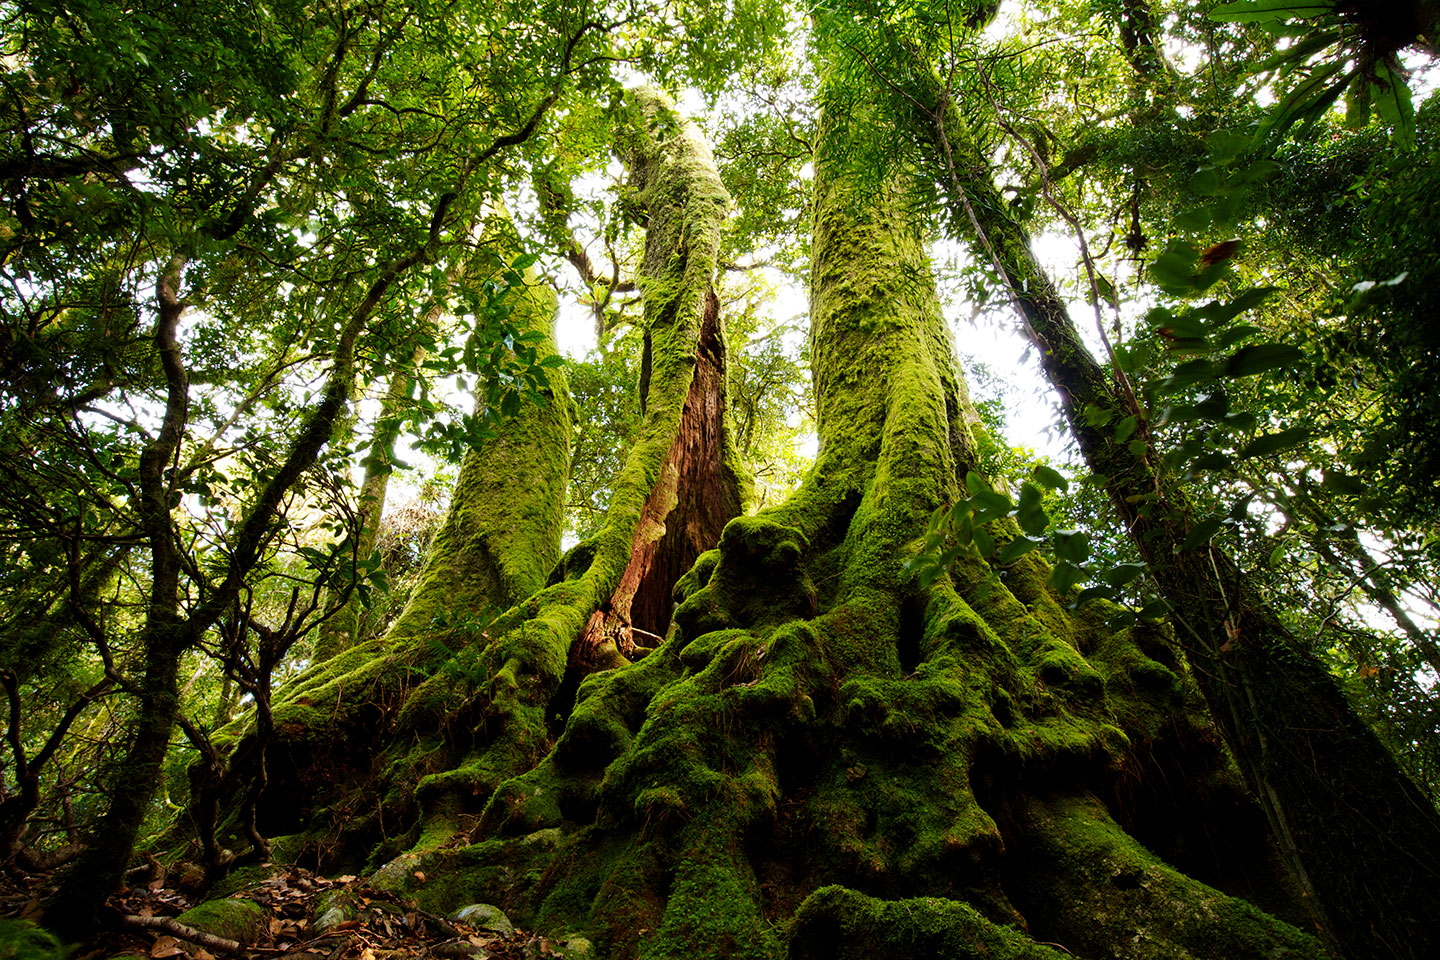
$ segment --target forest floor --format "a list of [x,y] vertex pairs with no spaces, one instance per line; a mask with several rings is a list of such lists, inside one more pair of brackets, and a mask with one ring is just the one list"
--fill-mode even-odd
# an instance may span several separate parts
[[[306,870],[276,867],[271,875],[229,895],[226,900],[246,900],[260,909],[241,906],[246,918],[244,943],[213,934],[227,932],[210,923],[211,936],[177,918],[200,903],[184,869],[168,871],[155,862],[149,878],[143,877],[108,901],[108,925],[92,940],[68,953],[69,960],[103,960],[107,958],[173,958],[177,960],[225,960],[230,957],[251,957],[269,960],[396,960],[418,958],[445,960],[537,960],[542,957],[589,957],[587,940],[555,941],[515,928],[501,915],[498,920],[462,916],[467,911],[445,918],[418,909],[415,904],[388,892],[373,889],[354,876],[326,878]],[[8,878],[0,880],[0,917],[26,918],[38,914],[44,888],[36,883],[17,884]]]

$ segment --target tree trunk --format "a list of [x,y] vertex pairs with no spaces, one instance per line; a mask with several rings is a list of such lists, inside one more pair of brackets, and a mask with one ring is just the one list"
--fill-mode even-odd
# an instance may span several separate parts
[[[551,748],[556,725],[568,714],[582,677],[598,669],[625,666],[656,645],[669,629],[674,584],[740,510],[744,485],[726,432],[724,339],[714,287],[720,230],[729,202],[706,145],[663,96],[643,90],[630,93],[630,119],[621,148],[647,225],[643,275],[649,374],[640,433],[613,488],[607,519],[600,532],[557,563],[571,420],[561,378],[552,380],[553,403],[508,423],[502,436],[466,459],[445,525],[437,536],[413,596],[385,639],[352,649],[299,679],[275,707],[278,761],[266,803],[270,830],[289,833],[307,826],[308,792],[330,777],[337,754],[368,774],[380,730],[399,743],[384,753],[385,786],[357,818],[336,806],[306,841],[324,847],[323,830],[347,818],[347,849],[387,840],[376,856],[432,847],[467,829],[503,783],[532,770]],[[528,288],[523,307],[529,327],[550,333],[555,296],[539,285]],[[399,818],[415,826],[399,838],[381,832]],[[518,803],[513,788],[501,805]]]
[[[188,380],[177,332],[185,306],[179,294],[187,258],[177,253],[157,277],[157,318],[151,340],[168,385],[160,431],[144,447],[139,459],[137,511],[148,550],[150,582],[139,645],[145,667],[138,684],[130,689],[138,701],[130,741],[111,775],[109,804],[86,838],[86,847],[43,910],[46,925],[65,938],[78,939],[92,932],[107,897],[118,888],[158,783],[179,703],[177,681],[179,658],[194,639],[181,618],[179,596],[182,561],[170,514],[171,489],[165,473],[181,443],[188,419]],[[107,674],[114,669],[105,650]]]
[[[502,905],[523,925],[554,932],[584,931],[607,957],[777,957],[836,957],[1310,958],[1324,954],[1316,941],[1232,893],[1301,916],[1290,890],[1276,878],[1262,826],[1211,730],[1194,684],[1160,631],[1106,629],[1101,616],[1071,614],[1046,587],[1047,568],[1032,555],[1002,568],[971,558],[925,589],[901,573],[933,511],[959,495],[959,477],[977,464],[968,404],[903,178],[876,187],[852,176],[869,103],[827,82],[817,157],[812,283],[812,348],[821,450],[804,486],[782,506],[734,521],[681,579],[668,639],[641,659],[589,675],[547,755],[508,754],[513,778],[500,783],[468,836],[412,831],[412,850],[381,867],[371,882],[407,891],[434,910],[481,900]],[[472,756],[501,772],[491,758],[503,738],[487,730],[451,777],[475,777]],[[573,615],[547,633],[552,664],[586,624]],[[611,597],[635,555],[628,537],[597,597]],[[487,652],[479,662],[503,681],[508,662]],[[527,623],[491,645],[505,653],[532,626]],[[553,609],[553,586],[521,609]]]
[[[414,385],[414,368],[423,360],[423,350],[416,349],[407,366],[401,365],[393,372],[376,420],[375,433],[364,461],[364,474],[358,493],[355,518],[356,534],[354,557],[358,565],[367,562],[374,551],[386,500],[389,479],[394,467],[394,446],[399,434],[398,413]],[[312,661],[320,664],[361,641],[364,608],[359,596],[352,588],[342,599],[339,591],[333,589],[327,593],[327,607],[340,603],[340,608],[318,628]],[[433,329],[438,319],[438,305],[425,320],[426,327]]]
[[1186,540],[1196,515],[1181,491],[1163,482],[1153,465],[1153,451],[1138,453],[1083,415],[1088,407],[1139,415],[1087,351],[1056,289],[1034,257],[1024,231],[1007,215],[1005,204],[953,106],[940,101],[931,115],[936,155],[943,157],[955,223],[974,227],[980,243],[1007,282],[1088,467],[1103,480],[1119,516],[1171,608],[1171,622],[1216,723],[1268,819],[1272,833],[1323,932],[1347,957],[1431,957],[1440,951],[1440,920],[1433,908],[1433,892],[1440,887],[1440,817],[1342,695],[1332,676],[1287,630],[1234,561],[1218,545],[1188,546]]

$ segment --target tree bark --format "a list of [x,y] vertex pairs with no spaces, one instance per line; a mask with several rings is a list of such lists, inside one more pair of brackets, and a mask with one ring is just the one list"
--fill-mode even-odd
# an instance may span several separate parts
[[158,781],[178,705],[177,673],[180,655],[190,642],[179,609],[181,559],[170,515],[170,485],[164,474],[179,450],[188,417],[188,380],[176,331],[185,307],[179,295],[187,257],[177,253],[161,271],[156,284],[158,307],[152,342],[167,383],[166,401],[160,429],[140,454],[137,511],[150,558],[150,587],[139,641],[144,667],[138,683],[131,691],[138,699],[131,740],[112,775],[110,803],[87,837],[85,849],[45,907],[45,924],[62,936],[76,940],[93,930],[106,897],[118,888]]

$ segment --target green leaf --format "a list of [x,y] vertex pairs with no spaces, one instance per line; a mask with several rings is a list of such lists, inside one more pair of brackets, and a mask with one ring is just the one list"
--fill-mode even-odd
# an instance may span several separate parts
[[1226,164],[1246,150],[1250,143],[1250,135],[1224,130],[1217,130],[1206,136],[1204,140],[1209,158],[1213,164]]
[[1133,562],[1120,564],[1108,570],[1102,572],[1101,579],[1112,587],[1118,588],[1124,586],[1146,572],[1149,567],[1144,563]]
[[1197,311],[1168,316],[1165,322],[1155,325],[1156,332],[1173,341],[1202,340],[1209,332],[1209,328],[1200,313]]
[[[1118,294],[1114,285],[1105,275],[1097,271],[1094,278],[1096,291],[1098,291],[1099,297],[1112,306],[1119,307]],[[1089,301],[1093,304],[1096,302],[1093,294]]]
[[[1410,89],[1401,75],[1385,62],[1380,62],[1375,69],[1376,90],[1374,97],[1375,108],[1381,119],[1393,128],[1397,142],[1403,147],[1414,148],[1416,140],[1414,107]],[[1367,84],[1365,77],[1358,77],[1355,82],[1359,84]]]
[[1077,607],[1092,599],[1100,599],[1113,601],[1117,595],[1115,591],[1109,587],[1101,586],[1092,586],[1081,591],[1073,605]]
[[1308,427],[1300,426],[1259,437],[1242,447],[1238,454],[1240,459],[1247,459],[1274,454],[1302,443],[1310,437],[1311,433]]
[[932,554],[923,552],[904,563],[902,572],[905,576],[920,573],[936,567],[936,557]]
[[1212,421],[1217,421],[1223,418],[1228,411],[1229,405],[1229,396],[1222,390],[1217,390],[1195,405],[1194,410],[1197,417]]
[[1347,90],[1345,101],[1346,106],[1345,123],[1346,128],[1353,131],[1362,130],[1368,125],[1372,108],[1372,85],[1363,81],[1352,83]]
[[987,492],[992,489],[982,475],[972,470],[967,472],[965,480],[966,486],[972,497],[982,492]]
[[1244,191],[1238,191],[1227,196],[1221,197],[1213,206],[1214,223],[1218,228],[1225,229],[1237,223],[1245,209],[1246,195]]
[[1222,22],[1260,22],[1272,20],[1317,18],[1336,11],[1335,0],[1239,0],[1221,5],[1210,11],[1210,19]]
[[1345,67],[1345,61],[1320,65],[1312,74],[1293,89],[1270,112],[1257,131],[1257,142],[1263,142],[1282,135],[1297,123],[1307,126],[1323,115],[1345,86],[1354,76],[1358,68],[1346,72],[1337,80],[1330,82]]
[[1087,575],[1084,569],[1072,563],[1062,561],[1053,567],[1049,578],[1049,585],[1057,592],[1063,594],[1067,593]]
[[1037,464],[1032,471],[1032,475],[1037,482],[1048,489],[1067,491],[1070,483],[1063,475],[1053,468],[1044,464]]
[[1175,222],[1181,229],[1194,233],[1202,232],[1208,229],[1214,221],[1214,213],[1210,206],[1202,206],[1186,210],[1176,215]]
[[1054,547],[1056,555],[1060,560],[1074,564],[1083,564],[1088,558],[1090,553],[1089,538],[1088,534],[1082,530],[1070,530],[1068,531],[1056,531],[1053,536]]
[[1304,358],[1304,352],[1292,345],[1276,343],[1266,343],[1243,347],[1224,362],[1224,375],[1235,378],[1255,375],[1295,364]]
[[1153,621],[1163,619],[1168,613],[1170,608],[1168,602],[1158,599],[1147,601],[1138,612],[1139,619]]
[[1121,443],[1125,442],[1135,431],[1138,424],[1138,419],[1136,415],[1131,415],[1124,418],[1115,425],[1114,432],[1116,442]]
[[1238,169],[1231,175],[1231,183],[1239,185],[1251,184],[1270,179],[1279,173],[1281,169],[1279,163],[1267,158],[1257,160]]
[[1225,369],[1222,365],[1206,360],[1192,360],[1178,365],[1169,377],[1156,387],[1156,391],[1162,395],[1176,392],[1201,381],[1211,379]]
[[1022,536],[1009,542],[1001,550],[998,558],[1001,563],[1010,563],[1032,552],[1044,544],[1044,540],[1038,537]]
[[1033,536],[1042,535],[1050,520],[1041,506],[1043,495],[1039,487],[1027,481],[1023,484],[1020,499],[1016,513],[1017,521],[1025,532]]
[[1343,29],[1335,28],[1328,29],[1294,24],[1290,30],[1270,29],[1277,25],[1271,22],[1266,31],[1278,38],[1284,36],[1293,38],[1295,42],[1255,65],[1249,70],[1253,74],[1260,74],[1280,68],[1294,68],[1309,61],[1311,55],[1344,39]]
[[1212,515],[1203,519],[1193,527],[1181,545],[1181,549],[1186,551],[1195,550],[1207,544],[1219,530],[1223,522],[1223,517]]
[[1248,288],[1225,302],[1214,302],[1209,305],[1213,310],[1213,319],[1221,323],[1228,322],[1243,313],[1258,306],[1271,297],[1279,289],[1271,286]]
[[1195,285],[1195,262],[1193,256],[1189,257],[1174,251],[1168,251],[1158,257],[1151,267],[1152,276],[1157,284],[1168,293],[1183,294],[1192,290]]
[[1369,492],[1370,486],[1362,481],[1338,471],[1325,470],[1321,485],[1325,489],[1333,492],[1347,495],[1362,496]]
[[1199,170],[1192,178],[1189,185],[1192,191],[1201,196],[1213,196],[1218,194],[1223,186],[1221,171],[1214,167],[1206,167]]
[[994,491],[981,491],[972,498],[977,507],[975,517],[977,523],[987,523],[1009,515],[1016,508],[1009,497]]
[[1249,324],[1238,324],[1227,329],[1220,335],[1217,345],[1220,349],[1227,349],[1257,333],[1262,332],[1260,327]]
[[972,541],[982,557],[988,557],[995,552],[995,543],[994,539],[989,532],[982,527],[976,526],[973,531],[972,536]]
[[1228,469],[1231,465],[1229,458],[1219,452],[1208,452],[1192,460],[1192,468],[1200,470],[1218,471]]

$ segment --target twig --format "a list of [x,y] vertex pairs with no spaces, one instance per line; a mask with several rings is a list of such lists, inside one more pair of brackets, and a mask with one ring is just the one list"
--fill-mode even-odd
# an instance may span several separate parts
[[243,953],[242,945],[238,942],[211,934],[180,923],[173,918],[163,917],[144,917],[136,915],[125,915],[121,922],[123,926],[144,929],[156,929],[205,948],[238,955]]

